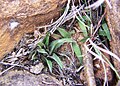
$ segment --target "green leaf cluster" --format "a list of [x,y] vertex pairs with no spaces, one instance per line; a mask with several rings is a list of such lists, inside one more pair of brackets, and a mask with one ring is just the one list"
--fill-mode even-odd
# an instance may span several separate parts
[[102,26],[102,28],[100,28],[98,33],[100,34],[98,35],[105,36],[106,36],[109,41],[111,40],[110,32],[108,27],[106,23],[103,23]]
[[47,64],[50,71],[51,72],[52,72],[53,62],[54,61],[58,64],[61,69],[63,68],[63,64],[61,59],[59,55],[58,56],[56,52],[59,47],[65,43],[71,43],[72,45],[72,47],[76,56],[79,60],[82,65],[82,57],[80,48],[76,41],[71,38],[71,32],[67,32],[66,30],[62,28],[58,28],[58,31],[59,33],[62,37],[58,39],[54,40],[51,42],[50,41],[50,33],[47,33],[45,37],[42,42],[39,42],[38,45],[38,50],[37,48],[38,53],[42,54]]

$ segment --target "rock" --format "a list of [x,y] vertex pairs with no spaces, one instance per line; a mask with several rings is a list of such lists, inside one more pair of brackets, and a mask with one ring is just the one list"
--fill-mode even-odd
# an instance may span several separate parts
[[[106,16],[106,20],[107,20],[110,31],[112,38],[112,40],[110,42],[111,49],[113,52],[114,53],[120,57],[120,0],[111,0],[112,8],[113,9],[109,9],[109,7],[106,8],[107,13]],[[117,61],[119,60],[113,59],[114,60],[113,64],[114,63],[116,69],[118,70],[120,76],[120,64],[119,66],[120,62]]]
[[44,67],[43,63],[40,63],[34,66],[31,66],[30,68],[30,72],[36,74],[40,74],[42,70]]
[[62,9],[62,5],[68,0],[0,0],[0,59],[2,59],[4,55],[11,51],[17,44],[25,33],[28,33],[33,32],[36,28],[38,26],[47,24],[52,19],[56,17],[58,17],[59,14],[61,9]]
[[61,82],[56,79],[56,78],[49,75],[44,74],[34,75],[26,71],[22,71],[18,70],[20,71],[15,70],[14,71],[10,71],[6,74],[0,77],[0,86],[63,86]]

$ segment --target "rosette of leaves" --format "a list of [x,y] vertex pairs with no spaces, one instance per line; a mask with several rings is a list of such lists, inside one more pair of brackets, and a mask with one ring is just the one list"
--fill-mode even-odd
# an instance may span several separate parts
[[80,62],[81,65],[82,63],[82,57],[80,48],[76,41],[71,38],[71,32],[67,32],[66,30],[62,28],[58,28],[58,30],[59,34],[52,34],[57,37],[58,37],[58,39],[51,41],[50,40],[50,36],[51,38],[50,33],[47,33],[47,34],[43,40],[43,41],[38,43],[38,50],[37,48],[38,53],[42,54],[42,55],[44,58],[47,64],[50,71],[51,72],[52,72],[53,62],[55,62],[59,65],[60,69],[63,69],[63,65],[64,66],[60,57],[57,53],[57,49],[65,43],[68,42],[66,43],[71,43],[72,45],[72,47],[76,56]]

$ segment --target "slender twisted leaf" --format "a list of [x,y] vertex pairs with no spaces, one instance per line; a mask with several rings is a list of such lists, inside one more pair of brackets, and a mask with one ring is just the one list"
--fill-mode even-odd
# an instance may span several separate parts
[[110,32],[106,23],[102,24],[102,27],[104,31],[105,32],[107,37],[110,42],[111,39]]
[[52,59],[54,59],[60,67],[62,69],[63,68],[63,64],[59,57],[54,53],[52,57]]
[[75,42],[73,42],[72,45],[73,51],[74,49],[75,54],[79,60],[80,62],[80,64],[82,64],[82,60],[83,60],[81,51],[79,45]]
[[98,34],[102,36],[106,36],[106,34],[104,30],[100,29],[99,30]]
[[32,52],[32,56],[31,60],[35,60],[36,58],[36,51],[34,51]]
[[52,74],[52,61],[47,59],[45,59],[47,63],[49,69]]
[[61,38],[63,39],[59,39],[54,41],[50,44],[50,54],[53,54],[51,53],[63,44],[63,43],[68,42],[74,42],[74,40],[70,38]]
[[58,34],[55,34],[55,33],[50,36],[54,39],[58,39],[62,38],[62,36]]
[[65,38],[70,38],[71,36],[71,34],[64,29],[63,28],[59,28],[58,30],[61,35]]
[[50,33],[47,33],[46,37],[44,38],[43,42],[47,47],[49,45],[49,41]]
[[45,54],[49,54],[43,49],[38,49],[37,51],[40,53]]
[[40,42],[36,45],[40,48],[41,50],[44,45],[45,47],[44,43]]
[[87,37],[88,35],[87,29],[85,23],[83,22],[77,17],[77,18],[79,22],[78,23],[82,31],[84,36]]

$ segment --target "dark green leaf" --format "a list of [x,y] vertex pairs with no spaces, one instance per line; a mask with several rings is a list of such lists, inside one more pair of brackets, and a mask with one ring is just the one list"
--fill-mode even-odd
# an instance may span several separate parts
[[80,64],[82,64],[82,60],[83,60],[81,51],[79,45],[75,42],[73,42],[72,45],[73,51],[74,49],[75,54],[79,60],[80,62]]
[[99,49],[98,51],[98,49],[94,47],[95,51],[96,52],[98,56],[102,57],[102,55],[100,51]]
[[49,45],[49,41],[50,33],[47,33],[46,37],[44,38],[43,42],[47,47]]
[[52,74],[52,61],[47,59],[45,59],[47,63],[49,69]]
[[57,49],[56,48],[60,47],[63,43],[68,42],[74,42],[74,40],[70,38],[61,38],[63,39],[59,39],[54,41],[50,44],[50,53],[51,55],[53,51]]
[[106,36],[106,34],[104,30],[100,29],[99,30],[98,34],[102,36]]
[[105,32],[107,37],[110,42],[111,39],[110,32],[106,23],[102,24],[102,27],[104,31]]
[[82,16],[83,19],[90,22],[90,20],[89,16]]
[[62,69],[63,68],[63,64],[59,57],[54,53],[52,57],[52,59],[54,59],[60,67]]
[[63,28],[59,28],[57,29],[61,35],[65,38],[70,38],[71,36],[71,34],[64,29]]
[[44,45],[45,47],[44,43],[40,42],[36,45],[41,49]]
[[37,51],[40,53],[47,54],[49,54],[43,49],[38,49]]
[[73,30],[71,31],[70,32],[71,35],[75,34],[75,30]]
[[82,31],[84,36],[87,37],[88,35],[87,29],[84,22],[82,22],[79,18],[78,22],[79,21],[78,23]]
[[55,33],[51,35],[52,38],[56,40],[57,39],[63,38],[62,37],[62,36],[58,34],[55,34]]
[[37,59],[36,58],[36,52],[35,50],[32,54],[32,56],[31,60]]

